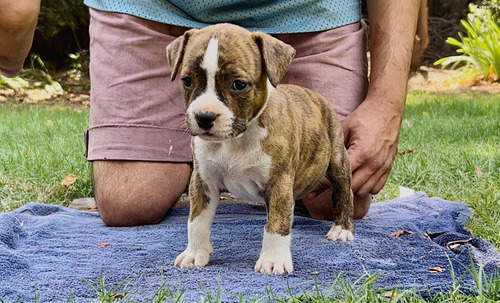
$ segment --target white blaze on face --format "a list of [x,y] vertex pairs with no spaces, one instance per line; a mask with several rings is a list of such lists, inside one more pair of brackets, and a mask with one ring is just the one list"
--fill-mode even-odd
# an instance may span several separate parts
[[211,38],[208,44],[201,66],[206,72],[207,76],[207,85],[206,92],[216,95],[215,86],[215,77],[218,70],[218,38]]
[[198,127],[195,117],[195,113],[212,112],[217,115],[217,119],[214,124],[214,125],[209,131],[213,136],[223,138],[232,131],[232,126],[234,115],[230,110],[218,97],[216,91],[216,74],[219,69],[218,62],[218,44],[219,40],[216,38],[211,38],[209,42],[200,67],[206,72],[206,77],[207,81],[205,91],[196,98],[188,107],[187,112],[188,121],[190,128],[195,134],[210,140],[217,139],[203,136],[205,131]]

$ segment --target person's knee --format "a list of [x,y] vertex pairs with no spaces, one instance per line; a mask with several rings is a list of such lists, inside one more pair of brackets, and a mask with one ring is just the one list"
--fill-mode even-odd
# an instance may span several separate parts
[[189,164],[183,163],[176,164],[170,163],[135,162],[111,161],[96,161],[93,165],[93,181],[95,198],[101,218],[108,226],[130,226],[150,224],[155,224],[161,221],[167,211],[176,203],[186,187],[190,169]]
[[0,5],[2,8],[2,12],[0,15],[0,28],[4,30],[22,30],[25,28],[31,27],[33,22],[35,22],[38,17],[40,10],[40,0],[22,0],[18,1],[4,0],[0,0]]
[[371,201],[371,195],[369,194],[364,196],[360,196],[354,195],[354,219],[361,219],[367,214],[370,207]]
[[96,201],[101,219],[107,226],[131,226],[155,224],[159,223],[169,208],[169,205],[175,204],[175,201],[169,201],[165,199],[161,199],[156,201],[151,200],[145,201],[132,196],[128,197],[117,195],[101,195],[98,199],[96,194]]

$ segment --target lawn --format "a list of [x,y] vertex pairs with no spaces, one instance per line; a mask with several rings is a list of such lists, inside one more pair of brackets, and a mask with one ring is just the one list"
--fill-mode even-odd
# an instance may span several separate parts
[[[88,109],[83,107],[79,108],[60,106],[27,105],[14,103],[0,105],[0,212],[8,211],[32,201],[67,205],[71,199],[91,195],[90,165],[86,161],[84,157],[83,133],[88,123]],[[60,184],[63,179],[73,172],[77,175],[77,181],[71,186],[65,187]]]
[[[500,95],[471,93],[463,94],[439,94],[410,91],[400,137],[399,152],[387,186],[374,200],[381,201],[398,197],[400,185],[425,192],[429,195],[466,203],[474,212],[468,226],[473,234],[491,242],[499,249],[500,242]],[[73,198],[92,196],[90,168],[84,157],[83,132],[88,122],[88,108],[62,105],[35,105],[21,104],[13,101],[0,104],[0,212],[7,212],[31,201],[67,205]],[[351,287],[346,284],[343,297],[357,294],[358,299],[364,296],[368,301],[347,300],[344,302],[421,302],[411,294],[384,301],[376,291],[369,289],[373,277],[367,277],[365,289],[353,289],[346,295],[345,290]],[[448,294],[434,302],[483,302],[483,299]],[[77,174],[76,182],[68,186],[61,185],[61,181],[70,174]],[[312,297],[296,302],[320,302]],[[500,284],[500,277],[495,277],[496,283]]]
[[411,92],[408,99],[399,142],[399,153],[387,185],[381,194],[375,198],[379,201],[389,199],[397,195],[399,185],[426,192],[430,196],[440,197],[447,200],[464,202],[474,211],[469,227],[475,235],[487,239],[499,248],[500,242],[500,94],[442,94]]

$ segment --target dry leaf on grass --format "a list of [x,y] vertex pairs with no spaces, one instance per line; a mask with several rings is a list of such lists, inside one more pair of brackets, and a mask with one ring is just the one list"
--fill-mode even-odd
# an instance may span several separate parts
[[472,239],[473,238],[469,238],[467,239],[459,240],[448,242],[445,246],[447,249],[452,250],[457,248],[471,241]]
[[479,167],[478,166],[474,166],[474,169],[476,174],[478,178],[481,178],[483,174],[483,173]]
[[76,182],[77,178],[77,175],[74,173],[72,173],[68,175],[60,182],[61,186],[67,187],[71,185]]
[[113,299],[120,300],[124,298],[130,294],[128,293],[118,293],[116,294],[112,294]]
[[389,235],[396,237],[396,238],[402,235],[409,234],[413,234],[413,232],[412,231],[404,230],[400,230],[402,231],[393,232]]
[[461,246],[462,244],[457,243],[455,244],[450,245],[449,244],[448,249],[452,250]]
[[445,269],[441,267],[431,267],[430,269],[429,267],[429,272],[434,273],[441,273],[445,271]]
[[387,291],[384,295],[385,298],[395,298],[399,296],[399,293],[392,291],[388,292]]
[[398,152],[398,154],[402,156],[404,155],[413,153],[415,150],[410,148],[408,149],[407,149],[403,151]]
[[96,246],[103,247],[104,247],[112,245],[112,243],[101,242],[96,244],[98,245]]

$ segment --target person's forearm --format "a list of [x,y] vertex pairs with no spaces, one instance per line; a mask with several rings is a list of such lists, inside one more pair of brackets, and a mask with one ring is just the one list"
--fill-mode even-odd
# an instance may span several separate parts
[[0,6],[2,10],[0,14],[0,72],[7,76],[12,77],[18,74],[22,67],[24,61],[31,47],[35,28],[37,23],[37,19],[40,8],[40,0],[20,0],[16,1],[6,0],[0,0]]
[[407,82],[419,7],[419,0],[368,0],[368,9],[371,33],[370,43],[371,61],[371,68],[370,81],[366,98],[342,123],[345,143],[348,151],[353,174],[351,186],[358,199],[355,199],[355,208],[367,210],[370,199],[365,197],[369,194],[377,194],[386,183],[396,154],[398,137],[405,104]]
[[398,114],[402,115],[404,108],[404,103],[406,96],[407,83],[417,21],[419,6],[419,1],[415,0],[368,0],[368,12],[370,24],[370,46],[371,66],[370,83],[368,91],[367,99],[376,100],[387,103],[388,107],[394,109]]

